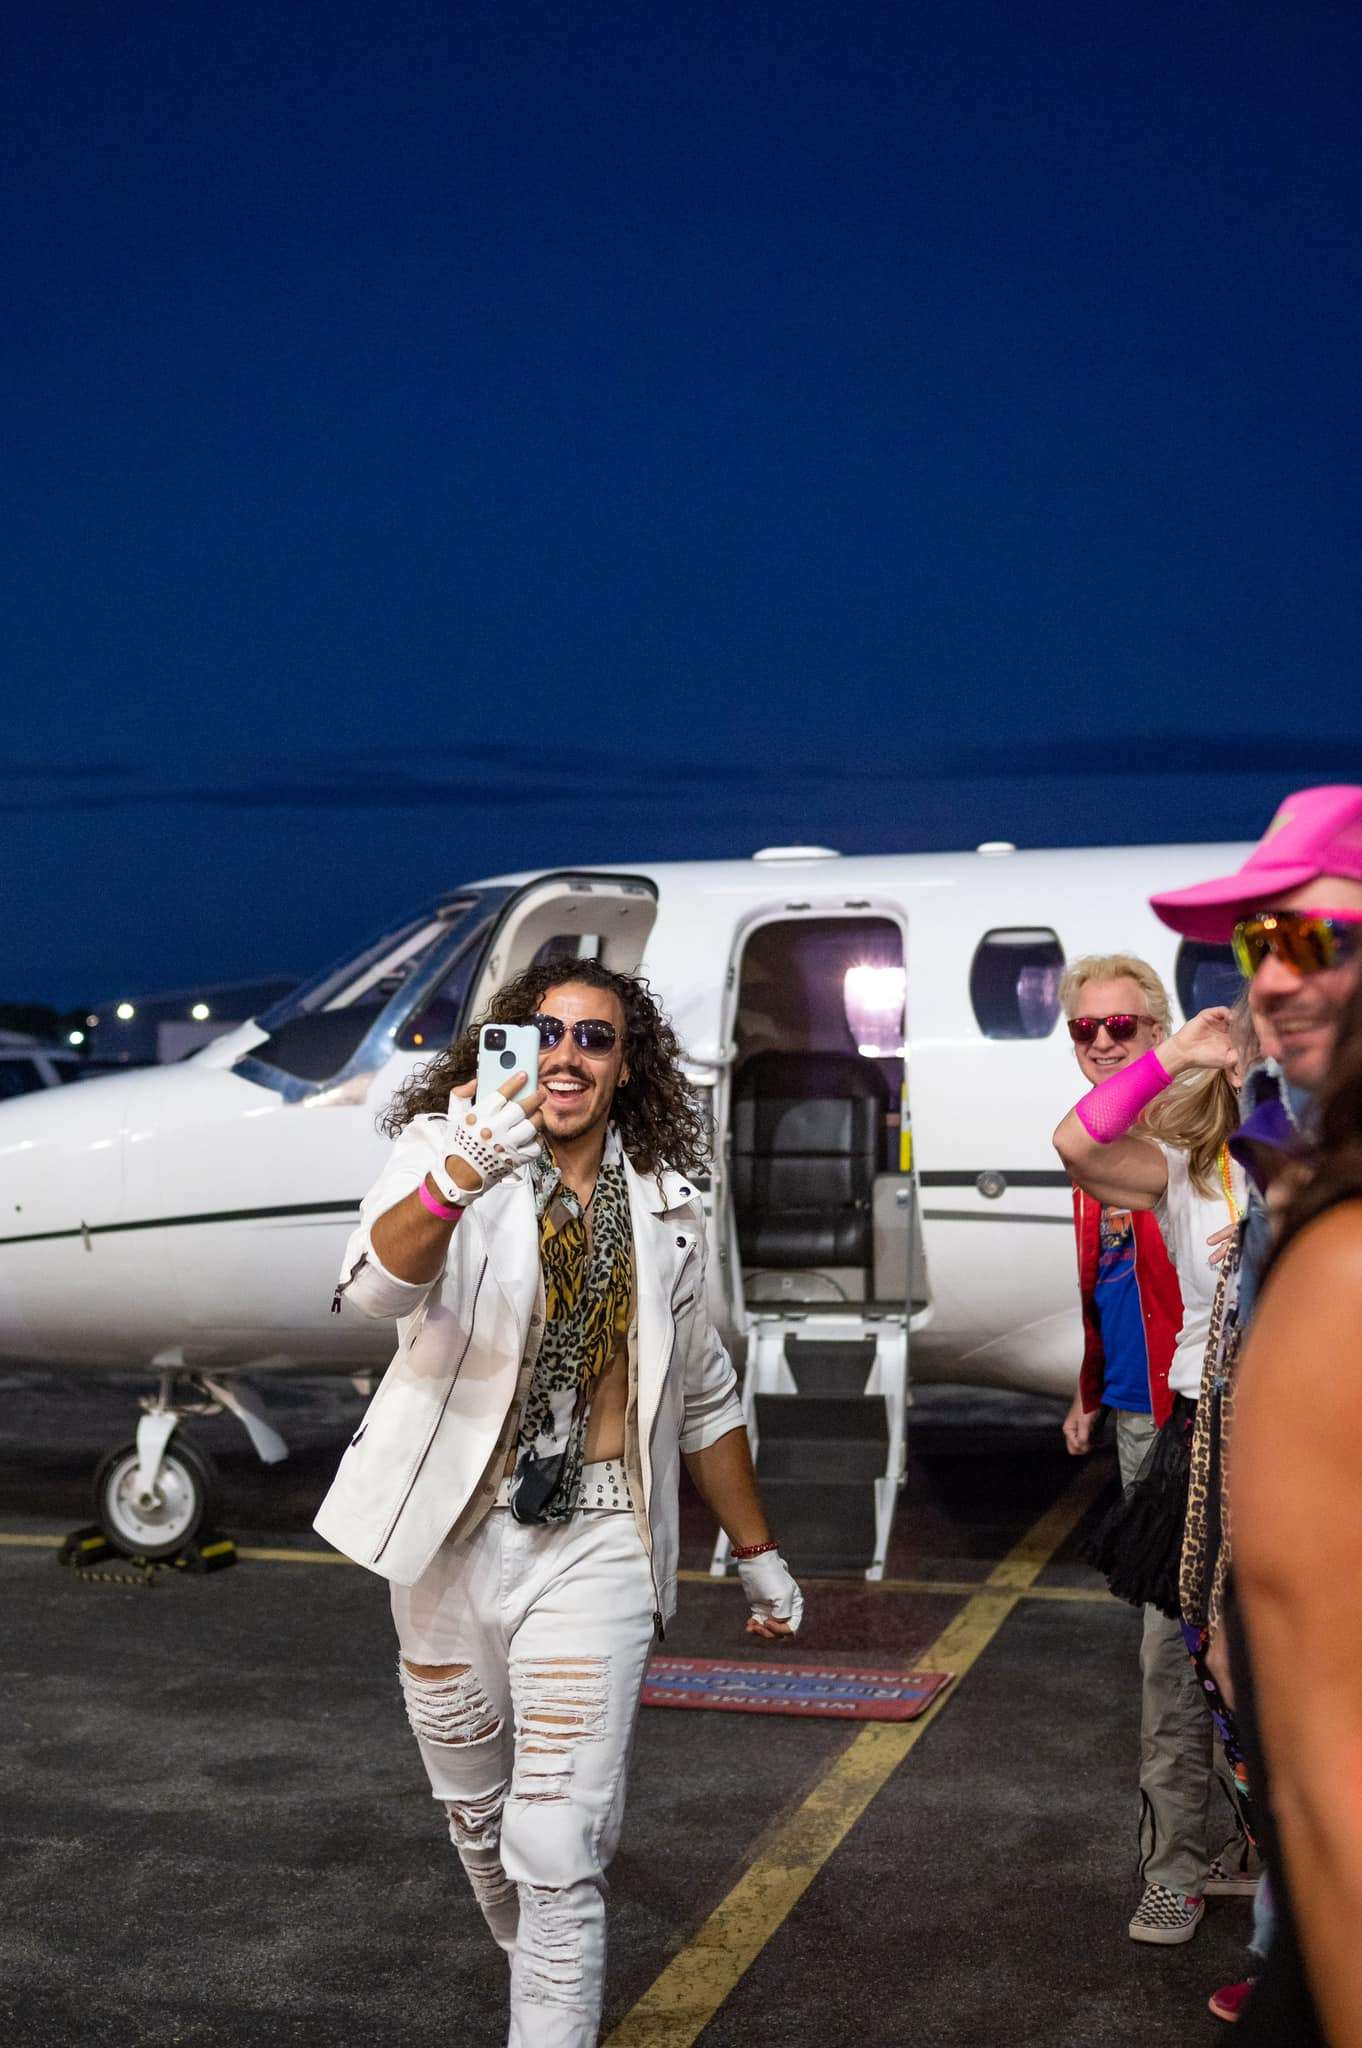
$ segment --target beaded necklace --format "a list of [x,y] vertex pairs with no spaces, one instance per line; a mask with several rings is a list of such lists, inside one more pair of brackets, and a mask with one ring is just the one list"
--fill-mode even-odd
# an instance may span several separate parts
[[1224,1196],[1230,1215],[1232,1225],[1236,1226],[1243,1221],[1246,1211],[1246,1206],[1241,1208],[1234,1194],[1231,1167],[1231,1159],[1228,1143],[1224,1142],[1219,1149],[1218,1158],[1219,1175]]

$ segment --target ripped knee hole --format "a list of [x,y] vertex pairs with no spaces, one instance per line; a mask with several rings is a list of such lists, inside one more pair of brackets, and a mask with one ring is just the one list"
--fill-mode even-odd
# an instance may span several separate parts
[[431,1743],[460,1746],[487,1740],[501,1733],[505,1721],[496,1712],[470,1666],[413,1667],[401,1659],[399,1671],[409,1723],[415,1736]]

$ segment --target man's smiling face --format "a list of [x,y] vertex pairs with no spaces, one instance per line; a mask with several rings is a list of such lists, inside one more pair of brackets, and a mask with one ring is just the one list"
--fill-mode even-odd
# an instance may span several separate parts
[[[539,1014],[559,1019],[567,1028],[557,1046],[541,1048],[539,1071],[545,1132],[550,1141],[570,1142],[581,1138],[608,1120],[617,1087],[629,1077],[624,1047],[625,1018],[622,1004],[612,991],[568,980],[547,990],[539,1003]],[[573,1023],[594,1019],[614,1026],[617,1041],[607,1053],[584,1052],[570,1035]]]
[[[1357,983],[1359,968],[1358,956],[1335,967],[1308,974],[1298,973],[1268,952],[1250,983],[1250,1006],[1265,1050],[1275,1055],[1288,1081],[1312,1091],[1322,1086],[1332,1060],[1339,1015]],[[1254,908],[1312,911],[1325,916],[1332,910],[1355,917],[1362,914],[1362,883],[1342,878],[1324,877]]]
[[[1160,1026],[1140,1023],[1133,1038],[1117,1042],[1103,1025],[1089,1045],[1074,1045],[1075,1057],[1086,1079],[1095,1084],[1105,1079],[1161,1041],[1164,1034]],[[1143,1018],[1149,1014],[1149,998],[1138,982],[1127,976],[1107,981],[1086,981],[1079,987],[1070,1015],[1097,1018],[1128,1013]]]

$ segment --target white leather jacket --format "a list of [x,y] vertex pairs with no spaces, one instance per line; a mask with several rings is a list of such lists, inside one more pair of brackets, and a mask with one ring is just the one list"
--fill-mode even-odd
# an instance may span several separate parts
[[[387,1271],[372,1249],[372,1222],[421,1184],[428,1156],[414,1125],[397,1139],[388,1163],[364,1201],[343,1264],[337,1301],[373,1317],[398,1319],[398,1349],[337,1471],[313,1526],[336,1548],[381,1575],[407,1586],[420,1577],[481,1483],[496,1488],[488,1464],[514,1398],[520,1366],[544,1313],[537,1222],[528,1173],[521,1169],[471,1204],[454,1231],[444,1272],[428,1283],[407,1283]],[[678,1541],[679,1458],[744,1425],[734,1370],[708,1312],[707,1247],[702,1203],[692,1184],[675,1172],[641,1176],[626,1157],[624,1163],[633,1230],[637,1308],[638,1443],[645,1508],[643,1520],[661,1621],[674,1613]]]

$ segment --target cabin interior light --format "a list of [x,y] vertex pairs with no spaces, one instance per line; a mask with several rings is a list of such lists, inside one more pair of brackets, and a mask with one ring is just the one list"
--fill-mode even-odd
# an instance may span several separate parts
[[125,1001],[118,1004],[116,1010],[116,1017],[123,1021],[130,1021],[135,1015],[135,1007],[132,1003]]
[[906,973],[904,967],[862,963],[847,969],[843,982],[843,1006],[848,1025],[862,1055],[869,1057],[900,1057],[903,1053],[903,1020],[906,992]]
[[209,1006],[201,1001],[195,1003],[191,1009],[191,1018],[198,1022],[206,1021],[210,1018],[211,1012]]

